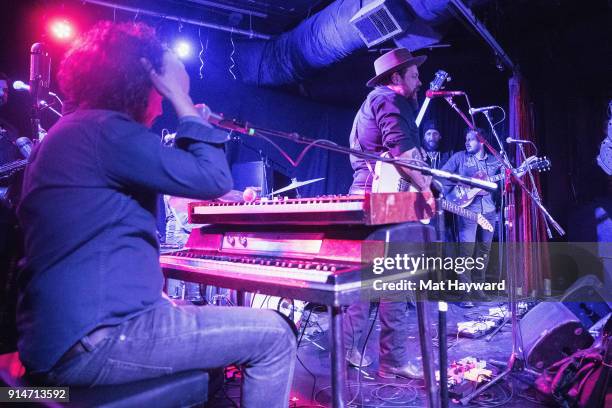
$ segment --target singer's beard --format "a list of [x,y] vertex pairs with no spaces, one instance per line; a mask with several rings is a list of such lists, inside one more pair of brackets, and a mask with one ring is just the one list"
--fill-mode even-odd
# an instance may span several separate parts
[[416,97],[416,93],[415,92],[415,96],[411,98],[408,98],[409,103],[410,103],[415,111],[419,109],[419,105],[418,101]]
[[439,143],[430,143],[424,142],[423,146],[427,152],[434,152],[438,151],[439,145]]
[[406,97],[411,105],[413,106],[413,109],[418,110],[420,107],[418,100],[418,89],[415,89],[413,92]]

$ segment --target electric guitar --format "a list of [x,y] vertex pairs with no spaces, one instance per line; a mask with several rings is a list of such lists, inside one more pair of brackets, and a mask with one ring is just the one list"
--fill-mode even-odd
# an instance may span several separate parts
[[[374,171],[374,176],[372,186],[372,193],[396,192],[411,191],[418,191],[408,181],[404,179],[395,166],[391,163],[377,161]],[[478,223],[479,226],[488,231],[493,232],[494,229],[490,222],[481,214],[476,213],[461,207],[447,200],[440,200],[444,210],[458,215]],[[381,155],[385,157],[391,157],[387,151]]]
[[25,158],[24,160],[19,160],[8,163],[4,165],[0,166],[0,179],[11,176],[14,173],[24,168],[28,162]]
[[[446,197],[450,201],[462,208],[466,207],[472,203],[475,197],[484,191],[480,188],[461,185],[456,185]],[[526,172],[528,168],[532,170],[536,170],[540,172],[550,170],[551,166],[550,160],[546,157],[541,158],[535,156],[531,156],[517,169],[515,170],[515,174],[521,174]],[[483,171],[479,171],[471,177],[494,182],[501,180],[505,177],[505,171],[495,176],[489,176]]]

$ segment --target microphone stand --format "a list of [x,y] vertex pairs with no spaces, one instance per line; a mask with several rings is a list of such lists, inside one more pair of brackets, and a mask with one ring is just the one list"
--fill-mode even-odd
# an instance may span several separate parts
[[[515,175],[511,166],[508,165],[500,155],[484,137],[478,133],[477,134],[478,140],[490,151],[492,155],[500,161],[512,178],[512,182],[520,187],[535,203],[537,207],[544,216],[561,236],[565,235],[565,231],[552,217],[546,208],[539,202],[535,198],[533,194],[525,185],[520,178]],[[447,97],[446,99],[449,104],[464,120],[471,130],[475,130],[475,126],[471,123],[463,113],[452,100],[452,97]]]
[[[503,156],[498,152],[492,146],[480,133],[476,132],[478,139],[504,167],[507,177],[504,193],[509,201],[506,207],[507,212],[504,224],[505,228],[506,266],[509,288],[509,294],[510,314],[512,326],[512,350],[505,369],[489,382],[460,400],[462,405],[468,405],[472,399],[484,392],[513,372],[518,372],[527,369],[524,356],[520,329],[518,325],[516,298],[516,258],[514,254],[516,250],[516,237],[514,231],[515,225],[511,210],[514,206],[514,186],[519,186],[521,190],[529,196],[544,217],[550,222],[560,235],[564,235],[565,231],[552,217],[536,195],[530,191],[514,172],[511,166],[498,135],[487,111],[485,111],[485,115],[495,137],[500,146]],[[476,130],[474,126],[452,100],[452,96],[445,98],[449,104],[464,120],[471,130]]]
[[[441,299],[438,302],[438,324],[439,372],[440,398],[439,400],[441,408],[447,408],[449,400],[448,389],[448,373],[447,369],[448,365],[447,327],[447,321],[448,303]],[[436,199],[436,217],[435,221],[436,233],[436,238],[439,243],[445,242],[446,238],[446,228],[444,218],[444,211],[442,203],[444,199],[444,189],[440,181],[434,180],[438,191],[438,195]],[[442,245],[437,245],[437,256],[441,258],[444,256]],[[437,270],[437,279],[440,283],[444,278],[442,270]]]
[[[238,140],[241,146],[245,147],[258,155],[261,161],[263,161],[266,166],[271,167],[277,170],[282,172],[289,173],[287,167],[273,159],[261,149],[259,149],[244,143],[242,139],[236,136],[232,140]],[[236,129],[232,129],[231,132],[234,133],[240,133]],[[215,123],[211,123],[211,125],[216,125]]]
[[[527,166],[527,170],[528,174],[531,184],[531,190],[537,202],[541,203],[541,197],[537,188],[531,167]],[[547,219],[543,218],[544,223],[548,238],[552,239],[553,236]],[[526,161],[527,159],[523,145],[523,144],[519,143],[518,145],[523,161]],[[535,227],[537,232],[537,223],[539,218],[536,213],[534,219],[536,223]]]
[[47,133],[41,126],[40,113],[42,109],[40,104],[41,88],[48,89],[49,85],[50,69],[50,63],[45,44],[37,42],[33,44],[30,50],[31,59],[30,60],[30,71],[31,119],[31,134],[32,140],[36,140],[41,141]]
[[41,138],[41,132],[42,130],[40,116],[40,107],[38,101],[38,90],[39,86],[37,85],[32,87],[34,89],[31,95],[31,136],[33,140],[37,140],[39,141],[43,139],[44,135]]
[[63,118],[63,114],[62,114],[54,108],[53,108],[52,104],[48,104],[46,101],[42,100],[40,100],[39,104],[41,112],[43,109],[47,109],[54,113],[57,116],[61,118],[62,116]]
[[389,163],[402,167],[418,171],[431,176],[457,183],[465,183],[472,186],[489,190],[495,190],[498,186],[494,183],[476,178],[462,176],[458,174],[452,173],[442,170],[432,168],[426,165],[415,164],[415,160],[397,159],[387,157],[383,157],[376,154],[362,151],[339,145],[330,141],[324,141],[311,139],[294,132],[285,132],[252,126],[247,123],[243,125],[245,130],[241,133],[251,136],[263,135],[284,138],[300,144],[312,145],[327,150],[355,156],[360,158]]
[[502,142],[496,130],[491,118],[489,110],[484,110],[483,113],[484,114],[491,129],[492,133],[496,140],[499,146],[500,150],[500,155],[504,160],[504,161],[506,168],[512,168],[509,158],[505,150]]
[[[531,190],[537,201],[541,203],[541,199],[535,181],[531,168],[527,165],[527,171],[530,179],[531,185]],[[506,316],[496,329],[492,332],[486,337],[486,341],[489,342],[496,336],[507,323],[511,320],[511,316]],[[543,218],[544,223],[548,237],[552,239],[552,233],[550,227],[546,218]],[[524,149],[523,145],[519,143],[518,146],[520,150],[521,156],[525,162],[527,158]],[[534,228],[536,232],[538,229],[538,223],[539,217],[537,213],[534,214],[532,214],[535,224]]]

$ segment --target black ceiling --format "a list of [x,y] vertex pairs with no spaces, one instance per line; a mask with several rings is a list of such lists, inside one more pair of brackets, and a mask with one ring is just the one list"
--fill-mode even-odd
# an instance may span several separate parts
[[164,15],[171,15],[188,19],[202,20],[211,23],[248,31],[252,31],[267,35],[274,35],[279,34],[290,29],[307,17],[319,11],[334,0],[158,0],[154,1],[140,0],[113,0],[106,2],[122,6],[150,11]]
[[[570,0],[491,0],[472,9],[520,69],[527,79],[546,88],[562,87],[571,92],[589,92],[612,93],[612,75],[609,75],[612,59],[610,43],[612,36],[612,0],[592,0],[581,2]],[[39,15],[51,14],[58,6],[73,10],[80,20],[88,20],[82,28],[100,18],[113,18],[113,12],[120,20],[142,18],[147,10],[159,15],[145,20],[155,24],[164,22],[164,15],[204,21],[231,29],[249,30],[271,36],[290,30],[305,19],[328,6],[332,0],[100,0],[136,11],[130,11],[110,8],[88,3],[95,0],[23,0],[8,3],[0,19],[4,42],[0,60],[1,69],[13,74],[27,72],[29,44],[40,39],[43,24],[31,16],[32,10],[40,9]],[[441,42],[449,47],[420,50],[429,56],[425,74],[425,84],[436,69],[448,69],[456,79],[456,86],[474,86],[489,77],[492,83],[504,84],[510,72],[497,71],[495,57],[490,48],[470,26],[457,18],[451,18],[441,27],[435,27],[444,34]],[[376,50],[362,49],[340,62],[319,71],[302,83],[289,86],[284,90],[304,96],[316,101],[354,106],[367,90],[363,85],[373,72],[372,62],[380,52],[380,48],[389,48],[395,45],[388,41]],[[169,29],[176,31],[177,21],[168,21]],[[249,41],[248,37],[240,36],[240,40]]]

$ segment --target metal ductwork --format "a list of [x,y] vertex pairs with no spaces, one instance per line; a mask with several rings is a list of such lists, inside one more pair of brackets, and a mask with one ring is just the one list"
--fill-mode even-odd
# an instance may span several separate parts
[[[268,86],[275,86],[300,82],[316,71],[339,61],[354,52],[366,47],[358,31],[348,22],[360,9],[360,0],[337,0],[318,13],[300,23],[296,28],[273,39],[265,41],[245,41],[237,44],[237,60],[243,81],[247,83]],[[439,23],[444,17],[449,0],[399,0],[409,13],[411,19],[405,32],[395,38],[401,45],[412,50],[437,43],[440,37],[429,25]]]

